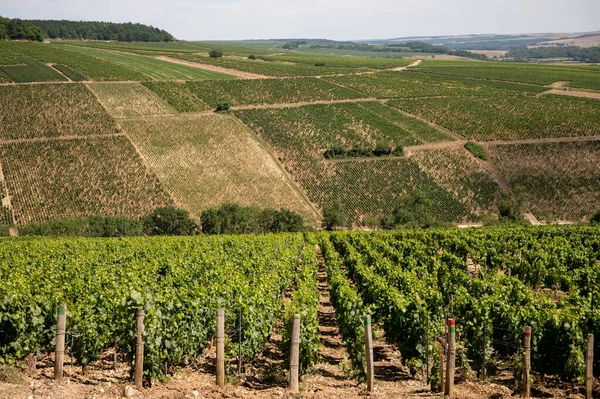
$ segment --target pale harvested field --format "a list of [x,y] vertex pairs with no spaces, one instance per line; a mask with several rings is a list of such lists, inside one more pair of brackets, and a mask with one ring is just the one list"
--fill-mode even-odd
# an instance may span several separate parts
[[176,112],[154,93],[140,83],[136,82],[130,83],[91,83],[87,85],[95,94],[100,102],[114,118],[129,118],[149,116],[159,116],[172,115]]
[[457,199],[465,205],[471,215],[470,220],[478,220],[484,215],[494,212],[497,208],[497,202],[501,197],[502,191],[499,185],[481,163],[461,146],[458,148],[438,149],[419,151],[413,151],[409,153],[410,158],[417,162],[420,168],[438,184],[444,187]]
[[204,209],[219,206],[224,203],[236,203],[246,206],[285,208],[302,214],[307,222],[314,224],[319,217],[268,151],[247,127],[231,116],[214,114],[152,119],[124,120],[122,126],[147,162],[157,175],[162,184],[180,206],[190,211],[193,216],[198,217]]

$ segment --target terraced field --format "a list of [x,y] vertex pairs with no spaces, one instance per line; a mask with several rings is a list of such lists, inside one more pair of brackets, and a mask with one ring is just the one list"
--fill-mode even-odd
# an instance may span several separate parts
[[531,211],[538,219],[579,220],[590,217],[600,206],[600,141],[590,141],[588,142],[519,144],[509,145],[489,145],[488,150],[491,160],[507,179],[512,187],[520,186],[524,187],[529,198]]
[[247,128],[234,118],[224,115],[195,115],[169,118],[129,120],[122,121],[123,127],[150,166],[155,171],[163,185],[179,205],[190,211],[192,215],[199,217],[204,209],[219,206],[224,203],[236,203],[246,206],[286,208],[302,214],[310,224],[315,224],[318,217],[312,207],[303,197],[269,153]]
[[150,116],[158,116],[173,115],[175,111],[156,95],[140,83],[91,83],[87,86],[94,92],[98,99],[114,118],[128,118]]
[[94,95],[82,84],[41,84],[39,85],[26,85],[0,86],[0,139],[7,140],[65,136],[78,136],[117,133],[119,130],[115,122],[99,103]]
[[12,197],[12,203],[17,224],[60,218],[96,215],[115,215],[142,216],[159,206],[164,206],[172,203],[171,199],[162,189],[155,175],[145,168],[130,141],[124,136],[110,136],[108,137],[91,137],[79,139],[38,141],[34,142],[17,142],[0,145],[0,157],[9,192]]

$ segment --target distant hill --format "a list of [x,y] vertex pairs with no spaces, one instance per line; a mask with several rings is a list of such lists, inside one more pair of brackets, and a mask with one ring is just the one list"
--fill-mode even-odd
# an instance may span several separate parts
[[0,17],[0,39],[17,40],[35,40],[40,41],[44,38],[78,40],[109,40],[127,42],[173,42],[176,38],[166,31],[155,27],[137,23],[119,23],[88,21],[48,20],[25,20],[4,18]]
[[377,40],[365,40],[361,42],[372,44],[393,44],[411,42],[417,41],[437,45],[442,45],[451,49],[470,50],[507,50],[514,48],[533,46],[555,46],[560,44],[565,45],[572,45],[584,47],[588,47],[600,45],[600,31],[594,32],[566,33],[513,34],[505,34],[501,35],[489,34],[483,34],[448,36],[421,36],[405,37]]

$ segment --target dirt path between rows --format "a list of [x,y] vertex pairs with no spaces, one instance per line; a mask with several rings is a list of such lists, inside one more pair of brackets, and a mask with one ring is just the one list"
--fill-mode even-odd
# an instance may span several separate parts
[[392,71],[404,71],[408,69],[409,68],[417,66],[420,64],[421,64],[422,60],[420,58],[409,65],[408,66],[398,67],[390,69]]
[[176,59],[165,56],[154,56],[153,58],[164,61],[195,68],[215,72],[231,75],[241,79],[261,79],[272,78],[269,76],[241,71],[233,69],[204,64]]
[[600,92],[593,92],[579,91],[556,89],[552,89],[538,94],[537,97],[540,97],[546,95],[557,95],[584,98],[596,99],[600,100]]
[[268,109],[272,108],[276,109],[281,108],[295,108],[304,106],[308,105],[323,104],[327,105],[330,104],[353,103],[357,102],[378,101],[378,99],[370,97],[370,98],[347,99],[333,100],[319,100],[303,102],[289,103],[267,104],[248,105],[232,106],[231,110],[259,109]]
[[56,72],[63,76],[67,81],[68,82],[73,82],[73,81],[70,77],[66,75],[61,71],[56,68],[54,64],[48,63],[49,64],[45,64]]

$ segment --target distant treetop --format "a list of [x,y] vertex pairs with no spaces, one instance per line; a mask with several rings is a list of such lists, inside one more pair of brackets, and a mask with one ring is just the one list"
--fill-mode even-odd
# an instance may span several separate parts
[[164,30],[137,23],[85,22],[81,22],[62,20],[29,20],[9,19],[0,17],[0,39],[19,40],[43,40],[43,38],[78,40],[110,40],[128,42],[136,41],[145,42],[167,42],[176,40],[173,36]]

